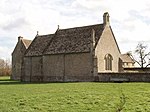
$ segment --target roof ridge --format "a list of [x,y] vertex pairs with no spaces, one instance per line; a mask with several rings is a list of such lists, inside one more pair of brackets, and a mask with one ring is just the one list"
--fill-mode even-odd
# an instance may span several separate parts
[[25,52],[25,57],[28,52],[30,48],[38,36],[35,36],[35,37],[28,48]]
[[54,37],[55,38],[57,34],[57,33],[59,30],[58,28],[55,33],[52,35],[54,35],[51,39],[50,41],[45,48],[42,53],[43,54],[44,54],[48,47],[51,43]]
[[58,30],[67,30],[79,28],[89,27],[94,26],[103,25],[103,22],[102,24],[98,24],[90,25],[80,26],[68,28],[60,29]]
[[42,35],[38,35],[38,37],[43,37],[47,36],[54,35],[54,33],[50,34],[48,34]]

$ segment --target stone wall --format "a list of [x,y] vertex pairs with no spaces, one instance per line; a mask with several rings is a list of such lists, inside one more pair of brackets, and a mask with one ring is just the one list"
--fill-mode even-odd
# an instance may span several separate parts
[[74,53],[70,54],[65,54],[51,55],[47,55],[36,57],[24,57],[23,71],[22,76],[22,81],[33,82],[61,82],[80,81],[94,81],[93,68],[92,64],[91,53]]
[[133,82],[150,82],[150,73],[99,73],[98,76],[95,77],[95,81],[104,82],[110,82],[111,80],[111,79],[115,78],[119,80],[120,79],[128,79],[128,81]]
[[[100,38],[100,39],[95,50],[95,55],[97,56],[98,62],[98,72],[119,72],[120,68],[119,66],[119,62],[120,52],[114,36],[112,32],[110,27],[108,26],[106,26],[101,37]],[[110,54],[112,57],[113,58],[112,63],[112,71],[106,71],[105,68],[105,61],[104,59],[107,54]]]
[[24,60],[23,68],[22,77],[22,81],[28,81],[31,82],[29,81],[36,82],[42,82],[43,81],[42,70],[42,57],[40,56],[38,57],[25,57]]
[[31,62],[32,58],[33,57],[24,57],[24,58],[23,62],[24,60],[22,68],[21,80],[23,81],[27,81],[30,82],[30,80],[31,76],[30,78],[32,69],[31,63],[32,61]]
[[31,82],[35,82],[33,81],[38,82],[42,82],[43,81],[43,77],[42,74],[43,76],[42,71],[42,57],[40,56],[38,57],[32,57],[31,63],[32,61],[32,65],[31,70],[32,68],[31,75]]
[[143,73],[150,73],[150,68],[149,67],[147,68],[134,67],[131,68],[127,67],[129,68],[124,68],[124,72],[130,72]]
[[91,62],[92,64],[91,60],[92,62],[91,58],[92,58],[90,54],[91,53],[80,53],[76,54],[70,54],[66,55],[65,60],[65,80],[68,81],[88,81],[92,80],[89,78],[94,75],[91,73],[93,72]]
[[22,62],[23,56],[24,58],[24,54],[26,50],[26,49],[24,45],[21,40],[18,40],[18,42],[12,54],[12,72],[11,79],[14,80],[20,80],[21,76]]
[[64,67],[64,58],[63,60],[64,56],[62,55],[46,55],[44,56],[43,57],[43,73],[44,79],[42,79],[46,82],[50,82],[63,81]]
[[89,53],[77,53],[75,54],[67,54],[51,55],[47,55],[43,56],[43,71],[44,81],[49,81],[47,82],[55,81],[66,81],[64,82],[71,81],[93,81],[94,78],[93,77],[91,61],[91,54]]

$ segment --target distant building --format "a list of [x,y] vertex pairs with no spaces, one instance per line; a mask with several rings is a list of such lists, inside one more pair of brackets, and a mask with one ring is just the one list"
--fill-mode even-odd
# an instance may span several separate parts
[[122,54],[121,56],[122,64],[123,68],[133,68],[135,63],[133,59],[127,54]]
[[[37,35],[28,48],[23,48],[23,52],[20,52],[20,50],[14,50],[12,57],[13,59],[13,63],[12,70],[14,71],[12,77],[17,76],[21,76],[21,80],[24,81],[50,82],[60,81],[64,82],[69,81],[94,81],[94,77],[97,76],[98,72],[108,73],[117,72],[122,72],[123,70],[122,62],[125,63],[129,63],[120,52],[119,48],[112,30],[109,20],[109,15],[106,11],[103,16],[103,23],[94,25],[78,27],[66,29],[58,29],[54,34],[44,35]],[[18,68],[18,72],[16,72],[15,63],[21,63]],[[21,45],[17,44],[15,49],[22,49]],[[21,61],[17,62],[18,58]],[[19,56],[19,58],[15,57]]]

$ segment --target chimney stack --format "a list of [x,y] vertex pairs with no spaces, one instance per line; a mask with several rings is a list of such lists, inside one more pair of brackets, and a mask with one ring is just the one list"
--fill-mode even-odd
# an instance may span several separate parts
[[20,36],[18,37],[18,41],[22,40],[24,38]]
[[103,23],[106,27],[107,24],[109,26],[110,25],[109,18],[110,17],[108,12],[105,12],[103,15]]

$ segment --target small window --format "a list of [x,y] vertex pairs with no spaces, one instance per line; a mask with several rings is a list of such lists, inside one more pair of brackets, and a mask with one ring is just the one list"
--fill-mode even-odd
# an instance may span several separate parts
[[105,59],[104,57],[105,61],[105,70],[112,70],[112,61],[113,59],[111,55],[109,54],[105,55]]
[[129,63],[126,63],[127,66],[129,66]]

